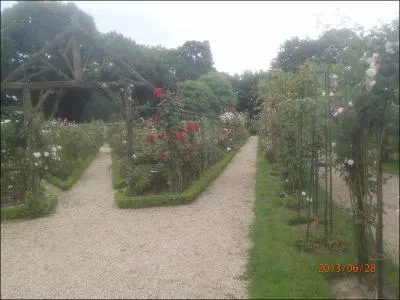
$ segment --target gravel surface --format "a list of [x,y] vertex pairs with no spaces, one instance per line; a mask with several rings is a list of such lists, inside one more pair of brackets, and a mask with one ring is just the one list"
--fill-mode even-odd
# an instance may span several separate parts
[[247,282],[243,280],[251,244],[250,235],[255,197],[256,148],[258,138],[252,137],[215,181],[194,203],[184,206],[121,210],[114,206],[111,180],[109,147],[102,147],[99,154],[72,189],[62,194],[56,211],[53,215],[39,219],[24,221],[6,221],[1,223],[1,298],[199,298],[248,298]]
[[[383,177],[388,179],[387,180],[383,187],[384,215],[383,221],[384,225],[383,232],[384,244],[384,251],[399,265],[399,214],[397,210],[399,209],[399,177],[391,174],[383,174]],[[349,192],[348,187],[338,173],[332,172],[333,200],[344,207],[348,208],[350,207]],[[322,186],[324,186],[325,179],[321,179]],[[375,233],[375,228],[372,233]],[[329,174],[328,179],[329,181]]]

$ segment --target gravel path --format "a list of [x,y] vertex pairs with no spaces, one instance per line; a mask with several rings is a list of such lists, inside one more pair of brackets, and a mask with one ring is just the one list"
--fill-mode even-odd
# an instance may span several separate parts
[[251,137],[231,163],[209,188],[191,205],[133,210],[121,210],[114,206],[111,180],[109,148],[104,147],[73,189],[61,196],[57,210],[52,216],[28,221],[7,221],[1,223],[1,298],[199,298],[248,298],[247,282],[243,281],[249,250],[251,246],[250,235],[255,197],[256,137]]
[[[388,179],[383,187],[384,214],[383,223],[384,221],[383,236],[385,245],[384,246],[384,251],[399,265],[399,213],[395,210],[399,209],[399,177],[391,174],[384,174],[383,177]],[[333,192],[333,199],[339,204],[347,208],[350,206],[349,199],[349,194],[348,187],[338,173],[333,172],[332,180]],[[321,180],[323,187],[325,180]],[[328,179],[329,181],[329,174]]]

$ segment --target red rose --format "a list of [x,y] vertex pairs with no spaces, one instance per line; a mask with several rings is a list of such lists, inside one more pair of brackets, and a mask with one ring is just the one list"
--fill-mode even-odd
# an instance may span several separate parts
[[152,143],[154,140],[154,136],[152,135],[148,135],[146,138],[147,142]]
[[166,154],[163,152],[161,152],[160,155],[160,160],[163,161],[166,159]]
[[193,122],[189,122],[187,126],[187,130],[190,131],[198,131],[199,129],[199,125],[197,123]]
[[163,98],[165,93],[164,88],[155,88],[153,91],[153,95],[158,99],[162,99]]
[[180,141],[184,140],[185,138],[185,132],[183,131],[180,131],[173,133],[174,139]]

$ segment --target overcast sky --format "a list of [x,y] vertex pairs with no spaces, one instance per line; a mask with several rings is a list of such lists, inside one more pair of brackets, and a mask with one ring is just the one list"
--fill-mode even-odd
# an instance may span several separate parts
[[[227,72],[231,74],[248,70],[256,71],[262,69],[268,69],[271,61],[276,55],[281,43],[292,36],[317,38],[322,29],[317,28],[318,20],[324,24],[328,24],[332,27],[340,26],[343,16],[347,17],[347,24],[359,24],[365,27],[371,27],[383,22],[392,21],[399,13],[399,1],[301,1],[297,2],[285,1],[248,1],[238,2],[216,1],[200,2],[184,1],[142,1],[123,2],[115,1],[73,1],[83,10],[93,16],[99,30],[103,32],[114,30],[133,39],[139,43],[150,45],[162,45],[173,49],[188,40],[209,40],[217,70]],[[1,1],[2,9],[13,5],[16,1]]]

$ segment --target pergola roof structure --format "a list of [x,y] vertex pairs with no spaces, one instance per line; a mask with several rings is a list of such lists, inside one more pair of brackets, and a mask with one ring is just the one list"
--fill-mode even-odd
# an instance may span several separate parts
[[[106,89],[109,87],[122,87],[128,84],[132,87],[139,86],[146,86],[150,89],[155,87],[138,73],[133,66],[126,62],[116,53],[114,53],[98,42],[95,37],[89,35],[80,27],[75,25],[71,25],[58,35],[50,42],[24,62],[1,81],[1,90],[21,90],[28,86],[30,90],[61,89],[76,88],[99,89]],[[112,74],[117,80],[108,81],[100,78],[106,74]],[[93,57],[90,53],[94,48],[98,58],[102,59],[101,63],[95,62]]]

